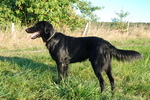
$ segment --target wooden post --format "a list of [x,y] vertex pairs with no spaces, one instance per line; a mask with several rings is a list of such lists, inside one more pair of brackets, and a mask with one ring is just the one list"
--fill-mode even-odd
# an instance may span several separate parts
[[89,23],[87,23],[84,30],[82,34],[82,36],[85,36]]
[[128,24],[127,26],[127,30],[126,35],[129,35],[129,26],[130,22],[128,20],[127,24]]
[[14,23],[12,23],[11,28],[11,32],[12,34],[15,30],[14,29]]

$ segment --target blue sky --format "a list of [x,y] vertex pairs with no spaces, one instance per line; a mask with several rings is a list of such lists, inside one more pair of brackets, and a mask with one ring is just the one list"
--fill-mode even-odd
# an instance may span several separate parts
[[125,19],[126,21],[135,22],[150,22],[150,0],[87,0],[89,1],[93,4],[92,5],[96,6],[100,6],[100,7],[104,6],[104,9],[96,11],[95,10],[95,14],[99,17],[100,17],[100,22],[109,22],[113,21],[110,19],[114,18],[118,18],[118,16],[114,13],[117,12],[119,13],[122,9],[124,12],[128,12],[130,13]]

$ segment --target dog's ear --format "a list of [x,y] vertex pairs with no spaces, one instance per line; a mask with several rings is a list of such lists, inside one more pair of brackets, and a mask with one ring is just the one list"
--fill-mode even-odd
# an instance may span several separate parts
[[45,34],[48,34],[49,33],[51,29],[49,27],[45,27],[44,30]]
[[49,34],[47,33],[53,34],[55,31],[53,27],[50,23],[45,23],[45,29],[44,27],[45,34]]

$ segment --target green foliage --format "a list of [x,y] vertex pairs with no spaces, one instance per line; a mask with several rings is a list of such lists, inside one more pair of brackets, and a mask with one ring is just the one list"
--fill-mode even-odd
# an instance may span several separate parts
[[99,93],[99,84],[90,64],[89,61],[87,61],[80,63],[71,64],[69,68],[70,70],[70,76],[62,81],[61,84],[56,84],[57,80],[57,69],[54,60],[49,56],[48,51],[36,52],[35,53],[31,52],[21,52],[25,50],[21,50],[17,51],[5,50],[0,49],[0,99],[13,100],[18,100],[16,99],[25,100],[36,100],[34,99],[46,100],[50,99],[55,100],[148,100],[150,97],[150,83],[149,85],[150,79],[150,72],[149,74],[150,66],[149,68],[150,62],[150,38],[144,39],[129,40],[119,41],[112,41],[112,44],[119,48],[126,49],[132,49],[141,52],[144,59],[131,62],[119,62],[115,60],[112,61],[113,70],[112,70],[116,85],[116,91],[114,95],[111,94],[109,81],[105,73],[103,73],[106,85],[105,88],[107,89],[103,93]]
[[124,31],[125,32],[127,28],[128,24],[129,23],[121,22],[115,22],[111,23],[112,28],[115,29],[116,29],[123,32]]
[[[30,24],[32,24],[38,21],[43,21],[41,20],[50,21],[53,25],[57,25],[61,24],[70,26],[71,28],[78,27],[82,26],[85,22],[86,21],[85,16],[89,16],[90,19],[94,19],[93,11],[100,9],[100,7],[93,7],[90,2],[79,0],[40,0],[1,0],[0,3],[0,14],[1,12],[0,18],[0,22],[2,23],[6,21],[10,21],[15,23],[19,23],[23,25]],[[84,17],[76,14],[76,8],[80,8],[78,9],[81,10],[81,13],[84,14]],[[96,20],[96,17],[95,18]]]

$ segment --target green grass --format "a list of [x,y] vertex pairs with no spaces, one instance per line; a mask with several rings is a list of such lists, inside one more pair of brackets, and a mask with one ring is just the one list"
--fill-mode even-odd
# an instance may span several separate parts
[[99,92],[100,89],[98,81],[95,75],[89,62],[87,61],[80,63],[71,64],[69,68],[70,76],[62,81],[61,84],[57,84],[57,72],[56,65],[49,55],[48,51],[38,52],[30,52],[30,50],[35,50],[35,48],[29,48],[22,50],[9,50],[5,49],[5,50],[1,49],[0,52],[0,100],[35,100],[37,99],[44,100],[48,99],[53,100],[148,100],[150,97],[150,39],[136,39],[132,40],[114,41],[111,42],[118,48],[125,49],[130,49],[138,51],[142,53],[144,59],[130,62],[119,62],[114,59],[112,62],[113,75],[115,79],[116,87],[116,91],[114,95],[111,94],[110,85],[109,80],[104,72],[103,75],[105,80],[106,88],[104,92],[102,93]]

